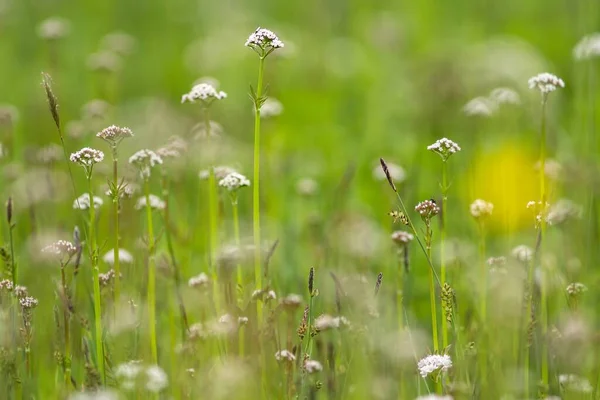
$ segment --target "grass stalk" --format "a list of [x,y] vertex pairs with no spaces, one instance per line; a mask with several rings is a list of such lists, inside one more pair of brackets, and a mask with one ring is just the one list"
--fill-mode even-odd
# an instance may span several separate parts
[[[240,240],[239,215],[237,192],[233,191],[231,194],[233,221],[234,233],[235,247],[239,250],[241,245]],[[238,329],[238,352],[240,357],[244,357],[245,347],[245,329]],[[237,290],[243,290],[244,285],[243,278],[243,274],[242,267],[240,263],[238,263],[237,268]]]
[[547,285],[545,277],[545,270],[543,264],[543,253],[544,243],[546,236],[546,207],[545,205],[547,201],[545,165],[547,155],[546,134],[546,111],[547,95],[544,95],[542,100],[541,115],[540,140],[540,193],[542,208],[542,217],[540,223],[539,256],[540,268],[542,269],[541,290],[540,296],[541,298],[541,335],[542,339],[541,348],[541,367],[542,383],[545,388],[548,386],[548,348],[547,344],[548,320],[547,297]]
[[104,357],[103,340],[103,333],[101,307],[101,296],[99,279],[98,250],[96,239],[96,217],[94,200],[93,195],[93,188],[90,171],[88,179],[90,202],[90,210],[89,233],[88,237],[90,242],[90,255],[92,267],[93,277],[94,307],[95,335],[96,356],[97,360],[98,371],[104,384],[105,379]]
[[[436,292],[434,276],[434,272],[433,268],[429,268],[429,280],[430,302],[431,311],[432,327],[433,344],[434,352],[438,353],[439,351],[438,329],[437,322]],[[431,241],[432,233],[429,221],[426,224],[426,245],[427,257],[431,260]]]
[[61,282],[63,294],[63,318],[64,340],[65,344],[64,351],[64,383],[67,390],[69,389],[71,382],[71,354],[70,331],[69,298],[65,270],[66,265],[61,262]]
[[116,146],[112,146],[113,166],[113,187],[114,193],[112,193],[113,197],[113,209],[114,231],[114,250],[113,248],[115,278],[114,281],[114,304],[119,304],[121,279],[120,268],[120,254],[119,250],[120,246],[119,229],[119,219],[120,195],[118,187],[118,155]]
[[[441,287],[446,283],[446,272],[445,249],[446,239],[447,219],[446,217],[448,212],[447,207],[447,192],[448,188],[447,177],[447,163],[445,159],[442,164],[442,204],[440,240],[440,271]],[[448,344],[448,329],[446,317],[442,317],[442,338],[443,348],[447,348]]]
[[146,204],[146,211],[149,253],[148,260],[148,281],[147,292],[148,312],[150,335],[150,341],[151,359],[153,364],[157,364],[158,360],[157,353],[156,322],[156,296],[155,289],[156,281],[155,248],[155,244],[153,224],[151,203],[150,202],[150,188],[149,179],[144,179],[144,185]]

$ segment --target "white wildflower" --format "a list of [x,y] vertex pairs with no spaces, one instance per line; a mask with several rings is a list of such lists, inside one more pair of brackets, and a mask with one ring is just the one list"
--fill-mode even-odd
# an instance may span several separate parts
[[476,97],[465,104],[462,110],[468,116],[478,116],[489,117],[493,115],[497,109],[497,104],[493,101],[485,97]]
[[133,137],[133,133],[130,128],[124,127],[120,127],[112,125],[95,134],[97,137],[102,139],[106,141],[110,144],[114,146],[118,145],[123,139]]
[[559,377],[559,383],[563,390],[567,390],[572,392],[591,393],[593,388],[587,378],[571,374],[560,374]]
[[[544,165],[544,172],[546,176],[550,179],[557,181],[561,179],[563,172],[563,168],[561,164],[557,161],[553,159],[546,159]],[[541,163],[537,161],[534,167],[536,171],[540,171]]]
[[321,363],[315,360],[309,360],[311,359],[304,361],[304,369],[308,374],[312,373],[322,371],[323,368]]
[[288,295],[280,301],[286,307],[294,309],[298,307],[302,304],[303,300],[302,296],[293,293]]
[[[121,248],[119,250],[118,248],[119,260],[122,263],[130,264],[133,263],[133,255],[126,250]],[[110,265],[114,265],[115,258],[114,255],[114,249],[110,249],[103,257],[103,261]]]
[[430,374],[442,372],[446,371],[452,367],[452,363],[451,359],[449,355],[440,355],[434,354],[426,357],[422,359],[418,362],[418,368],[419,372],[422,377],[426,377]]
[[115,376],[117,380],[121,383],[121,387],[127,390],[133,390],[135,386],[135,382],[142,371],[143,367],[139,360],[133,360],[118,365],[115,370]]
[[436,215],[441,211],[439,207],[434,200],[426,200],[419,203],[415,207],[415,211],[417,211],[424,220],[430,219],[432,217]]
[[134,49],[136,45],[136,39],[131,35],[127,33],[116,31],[118,32],[113,32],[106,35],[102,38],[101,45],[104,48],[108,50],[123,56],[131,54]]
[[319,188],[319,184],[315,180],[311,178],[303,178],[298,180],[296,184],[296,190],[300,195],[307,196],[311,196],[317,193]]
[[[76,199],[74,200],[73,204],[73,208],[76,209],[82,210],[86,210],[90,208],[90,197],[89,193],[84,193]],[[103,205],[103,199],[97,196],[93,196],[93,198],[94,208],[97,209],[101,206]]]
[[53,17],[45,20],[38,26],[37,32],[39,36],[43,39],[50,40],[57,40],[62,38],[68,35],[70,29],[70,25],[68,20],[61,18],[57,17]]
[[493,204],[484,200],[480,199],[476,199],[470,206],[470,212],[473,217],[477,219],[491,216],[494,208]]
[[100,51],[92,54],[88,57],[87,61],[87,65],[90,70],[95,71],[107,72],[111,73],[120,70],[122,66],[122,61],[121,57],[117,54],[111,51],[105,50]]
[[567,293],[572,296],[575,296],[585,292],[589,290],[588,289],[583,283],[578,282],[574,282],[574,283],[569,284],[566,289]]
[[146,389],[151,392],[160,392],[168,386],[168,378],[166,373],[163,369],[156,365],[153,365],[146,368],[145,372],[147,380],[146,383]]
[[104,158],[104,153],[101,151],[87,147],[86,147],[70,155],[70,161],[79,164],[84,167],[87,168],[91,167],[95,164],[101,162]]
[[558,225],[565,222],[569,219],[577,218],[581,218],[583,211],[581,206],[567,199],[560,199],[554,204],[550,207],[546,216],[546,220],[549,225]]
[[489,98],[497,104],[500,105],[504,104],[519,105],[521,101],[519,94],[514,90],[510,88],[502,87],[493,89],[490,93]]
[[[150,201],[150,208],[153,209],[158,210],[162,210],[166,207],[166,203],[156,195],[150,194],[148,197]],[[147,205],[146,196],[141,196],[143,197],[138,198],[137,203],[136,201],[135,209],[138,210],[144,209]]]
[[289,361],[291,362],[296,360],[296,359],[295,355],[291,352],[285,349],[276,352],[275,355],[275,359],[278,361]]
[[461,150],[460,146],[456,143],[451,140],[446,138],[443,138],[438,140],[434,143],[428,146],[427,149],[436,153],[441,157],[443,161],[446,161],[452,154],[456,153]]
[[209,285],[210,281],[208,275],[204,273],[200,273],[200,274],[189,279],[188,284],[191,287],[206,287]]
[[24,286],[20,285],[16,285],[14,288],[14,293],[17,298],[22,299],[27,297],[28,295],[28,289]]
[[[228,175],[237,171],[233,168],[228,166],[215,166],[217,167],[213,167],[214,174],[216,179],[219,181],[223,179]],[[207,180],[209,177],[210,171],[210,167],[209,169],[201,170],[199,173],[199,178],[202,180]]]
[[532,260],[533,255],[533,251],[530,247],[523,245],[519,245],[514,248],[511,253],[514,258],[521,262],[526,263]]
[[83,392],[78,392],[71,394],[68,398],[68,400],[119,400],[119,396],[117,392],[110,390],[99,390],[95,391]]
[[529,79],[528,84],[530,89],[537,89],[543,94],[541,95],[546,95],[551,92],[556,90],[558,88],[564,88],[565,86],[563,80],[559,78],[555,75],[548,73],[541,73]]
[[250,180],[243,175],[236,172],[232,172],[218,182],[218,185],[227,189],[228,191],[233,192],[237,191],[239,188],[244,187],[250,186]]
[[33,297],[28,296],[20,298],[19,302],[22,308],[26,310],[29,310],[35,308],[38,304],[38,300]]
[[391,239],[396,243],[400,245],[406,244],[412,241],[414,238],[413,234],[403,231],[396,231],[391,234]]
[[189,102],[194,103],[200,101],[206,106],[210,105],[213,101],[217,100],[221,100],[227,97],[226,93],[222,91],[217,91],[211,84],[205,83],[199,83],[201,84],[194,85],[190,91],[182,96],[181,103]]
[[62,258],[68,258],[75,254],[77,250],[76,246],[71,242],[64,240],[59,240],[43,248],[41,252],[52,254],[58,256]]
[[137,167],[141,175],[142,179],[149,179],[151,172],[151,168],[155,166],[163,163],[162,158],[153,151],[148,149],[142,149],[132,155],[129,159],[129,163]]
[[238,325],[247,325],[249,321],[248,317],[247,317],[242,316],[238,317]]
[[245,46],[249,47],[256,51],[259,55],[263,56],[267,55],[276,49],[284,47],[284,43],[278,38],[276,34],[269,30],[259,27],[251,34],[245,43]]
[[260,118],[269,118],[279,116],[283,111],[283,104],[274,98],[268,97],[265,101],[261,106],[260,111]]
[[454,398],[450,395],[443,395],[433,394],[429,394],[427,395],[419,396],[414,400],[453,400]]
[[600,33],[595,33],[588,35],[584,36],[577,44],[573,50],[573,54],[575,59],[580,60],[588,60],[600,56]]

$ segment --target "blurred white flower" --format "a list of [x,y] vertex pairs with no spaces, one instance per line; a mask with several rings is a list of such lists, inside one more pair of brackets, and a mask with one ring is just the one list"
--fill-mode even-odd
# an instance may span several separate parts
[[588,60],[600,56],[600,33],[594,33],[589,35],[584,36],[576,45],[573,50],[573,55],[576,60]]
[[101,390],[85,392],[78,392],[71,394],[68,398],[68,400],[120,400],[117,392],[110,390],[106,390]]
[[[150,207],[151,209],[162,210],[166,207],[166,203],[156,195],[151,194],[147,197],[149,197],[150,203]],[[146,198],[146,196],[141,196],[143,197],[138,198],[137,203],[136,201],[135,209],[138,210],[144,209],[147,205]]]
[[121,57],[117,54],[111,51],[105,50],[100,51],[92,54],[88,57],[87,61],[87,65],[89,69],[93,71],[106,72],[112,73],[120,70],[122,66],[122,61]]
[[[125,263],[129,264],[133,263],[133,256],[127,250],[120,248],[118,251],[119,256],[119,260],[121,263]],[[103,257],[103,261],[110,265],[114,265],[115,258],[114,257],[114,249],[110,249]]]
[[38,35],[43,39],[50,40],[55,40],[60,39],[68,35],[70,29],[70,25],[69,21],[63,18],[57,17],[52,17],[45,20],[38,26],[37,31]]
[[278,361],[295,361],[296,357],[293,353],[285,349],[278,351],[275,354],[275,359]]
[[565,86],[564,81],[555,75],[548,73],[541,73],[529,79],[528,84],[530,89],[537,89],[544,95],[556,90],[558,88],[564,88]]
[[70,161],[79,164],[87,169],[97,163],[100,163],[104,158],[104,154],[102,151],[94,149],[86,147],[70,155]]
[[468,116],[478,116],[489,117],[493,115],[497,109],[497,104],[493,101],[485,97],[476,97],[465,104],[463,108],[463,112]]
[[585,292],[589,290],[588,289],[587,286],[582,283],[578,282],[574,282],[574,283],[569,284],[566,289],[567,293],[572,296],[575,296]]
[[101,46],[106,49],[113,52],[118,54],[124,56],[128,55],[132,53],[136,45],[136,39],[131,35],[127,33],[118,31],[107,34],[103,37],[101,41]]
[[514,90],[510,88],[502,87],[493,89],[490,93],[489,98],[499,105],[505,104],[518,105],[521,103],[520,97],[518,93]]
[[559,377],[559,383],[563,390],[567,391],[585,393],[592,393],[593,388],[587,378],[578,376],[573,374],[560,374]]
[[[215,166],[213,169],[215,177],[218,181],[225,178],[227,176],[232,173],[234,173],[237,171],[233,168],[228,166]],[[209,177],[210,171],[210,167],[209,169],[205,169],[200,171],[199,174],[199,178],[202,180],[207,180]]]
[[213,101],[217,100],[221,100],[227,97],[227,94],[223,91],[218,91],[211,85],[207,83],[199,83],[201,84],[194,85],[190,91],[182,96],[181,102],[183,103],[187,102],[194,103],[200,101],[206,106],[210,105]]
[[519,245],[514,248],[511,253],[514,258],[521,262],[525,263],[531,261],[533,256],[533,251],[530,247],[523,245]]
[[269,118],[279,116],[283,111],[283,106],[281,102],[274,98],[268,97],[262,105],[260,109],[261,115],[260,113],[261,118]]
[[160,392],[168,386],[168,378],[166,372],[161,368],[157,365],[153,365],[146,368],[145,372],[147,380],[146,385],[146,389],[151,392]]
[[323,368],[321,363],[315,360],[311,360],[309,359],[304,362],[304,370],[308,373],[310,374],[316,372],[322,371]]
[[133,154],[129,159],[129,163],[137,167],[141,175],[142,179],[149,179],[151,172],[151,168],[157,165],[163,164],[162,158],[153,151],[148,149],[142,149]]
[[392,240],[396,243],[400,245],[406,244],[410,242],[414,239],[414,235],[408,232],[404,231],[396,231],[391,234],[391,236]]
[[200,273],[200,274],[189,279],[188,284],[191,287],[207,287],[210,282],[208,275],[204,273]]
[[[86,210],[90,208],[90,197],[89,193],[84,193],[76,199],[74,200],[73,204],[73,208],[76,209],[82,210]],[[94,208],[97,209],[101,206],[103,205],[103,199],[97,196],[93,196]]]
[[422,377],[426,377],[430,374],[437,372],[441,372],[446,371],[452,367],[452,363],[451,359],[449,355],[442,355],[434,354],[426,357],[422,359],[418,362],[418,368],[419,372]]
[[491,203],[481,199],[476,199],[470,206],[470,212],[473,217],[477,219],[491,216],[493,211],[494,205]]
[[303,178],[298,180],[296,184],[296,190],[300,195],[307,196],[311,196],[317,193],[319,188],[319,184],[314,179],[310,178]]

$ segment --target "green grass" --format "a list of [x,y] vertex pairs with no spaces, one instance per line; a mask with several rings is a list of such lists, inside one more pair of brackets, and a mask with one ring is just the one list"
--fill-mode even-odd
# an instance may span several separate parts
[[[13,199],[12,229],[3,217],[0,242],[3,247],[0,280],[9,278],[15,262],[18,280],[39,303],[31,312],[31,326],[14,296],[0,288],[0,398],[67,398],[76,391],[90,390],[103,382],[123,398],[146,398],[145,378],[140,375],[135,391],[127,391],[118,375],[127,361],[139,360],[144,369],[158,361],[169,383],[155,398],[353,398],[411,399],[434,392],[460,398],[540,398],[553,394],[564,399],[597,398],[600,387],[598,292],[599,231],[597,110],[599,61],[574,61],[572,49],[582,36],[600,29],[599,6],[591,2],[540,1],[488,3],[460,0],[453,2],[285,2],[233,3],[148,0],[144,2],[110,0],[96,3],[12,1],[0,15],[0,104],[12,104],[19,113],[13,125],[0,117],[0,141],[5,151],[0,161],[0,200]],[[131,127],[135,136],[119,146],[118,176],[143,188],[144,184],[127,160],[136,150],[164,147],[174,134],[186,139],[186,151],[154,168],[148,189],[151,194],[168,196],[168,212],[134,209],[143,190],[121,201],[117,236],[113,203],[104,195],[108,182],[116,182],[109,150],[94,133],[112,124]],[[60,143],[41,83],[42,70],[53,77],[67,154],[87,146],[105,151],[105,160],[94,167],[91,189],[105,200],[91,227],[88,212],[71,209],[74,198],[89,190],[84,174],[60,155],[48,163],[34,157],[39,148]],[[257,81],[257,57],[243,42],[258,25],[274,30],[287,46],[269,55],[258,87],[284,104],[282,115],[260,121],[260,145],[254,148],[257,112],[248,94]],[[100,49],[103,36],[117,30],[132,34],[137,44],[116,73],[90,71],[87,57]],[[431,220],[432,239],[431,260],[416,239],[408,244],[409,272],[402,271],[404,256],[389,236],[395,229],[415,233],[424,244],[425,226],[413,206],[430,197],[448,209]],[[537,229],[526,202],[539,200],[544,192],[551,205],[566,197],[582,207],[581,217]],[[135,256],[132,265],[121,261],[118,299],[109,285],[94,295],[94,275],[89,249],[97,249],[101,274],[112,268],[101,257],[117,244]],[[520,94],[521,105],[503,105],[489,118],[465,115],[461,108],[474,97],[487,95],[495,87],[511,87]],[[451,356],[454,366],[437,381],[418,376],[417,361],[434,351],[430,295],[435,299],[440,350]],[[60,263],[40,256],[41,248],[59,239],[71,240],[75,225],[81,229],[83,253],[77,276],[73,275],[74,257],[61,276]],[[181,96],[202,76],[214,77],[228,96],[210,106],[210,115],[198,104],[180,104]],[[373,177],[380,157],[403,168],[407,177],[394,183],[416,231],[387,215],[402,208],[388,182]],[[198,171],[227,164],[251,179],[251,187],[238,190],[234,202],[215,177],[200,181]],[[527,79],[544,70],[560,76],[567,86],[549,95],[543,129],[539,91],[528,90]],[[36,35],[40,22],[54,15],[70,20],[69,35],[51,43]],[[463,147],[444,166],[426,147],[444,136]],[[562,165],[562,177],[541,180],[535,166],[541,152]],[[205,126],[206,115],[224,127],[220,139],[194,139],[194,125]],[[309,335],[321,314],[347,317],[349,325]],[[495,204],[493,215],[482,224],[470,215],[469,206],[478,197]],[[532,262],[519,262],[510,252],[521,243],[535,249],[539,230],[543,232],[540,250]],[[559,384],[560,374],[587,378],[594,393],[578,393]],[[452,322],[446,323],[437,275],[454,290]],[[85,119],[81,108],[95,97],[111,105],[103,115]],[[505,274],[488,271],[484,259],[506,256]],[[304,353],[322,363],[323,370],[309,375],[302,369]],[[204,271],[212,280],[205,288],[190,288],[186,281]],[[297,183],[302,178],[313,178],[319,187],[314,193],[299,193]],[[275,361],[276,351],[297,349],[295,364]],[[584,283],[589,290],[578,296],[567,295],[566,286],[574,282]],[[286,305],[284,298],[294,292],[304,297],[297,307]],[[529,279],[534,286],[531,308],[535,324],[527,316]],[[315,297],[308,292],[309,268],[315,267]],[[74,120],[86,127],[83,136],[71,135]],[[66,353],[72,358],[70,374],[61,363]],[[256,289],[264,290],[262,303],[251,299]],[[373,290],[380,271],[384,277],[378,294]],[[248,317],[248,325],[238,325],[238,317]],[[226,249],[242,248],[236,258]],[[309,329],[301,341],[297,329]],[[266,301],[271,289],[278,298]],[[62,294],[65,281],[71,297]]]

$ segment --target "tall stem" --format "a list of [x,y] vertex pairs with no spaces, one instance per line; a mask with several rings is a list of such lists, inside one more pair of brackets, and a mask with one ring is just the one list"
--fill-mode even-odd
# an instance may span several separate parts
[[63,323],[65,347],[64,350],[64,381],[65,387],[68,391],[70,386],[71,380],[71,355],[70,336],[69,313],[69,297],[65,273],[65,265],[61,262],[61,280],[63,295],[64,304],[63,305]]
[[[442,216],[440,238],[440,263],[441,267],[440,276],[442,288],[446,281],[446,271],[445,252],[446,232],[447,218],[446,220],[447,210],[447,192],[448,188],[447,181],[447,163],[445,159],[442,164]],[[448,347],[448,332],[447,321],[444,316],[442,319],[442,334],[443,348]]]
[[145,179],[144,183],[146,203],[146,210],[149,252],[148,265],[148,279],[147,294],[148,310],[150,334],[150,343],[152,360],[153,364],[157,364],[157,350],[156,325],[155,302],[156,302],[155,291],[156,278],[155,277],[155,259],[154,255],[155,251],[155,245],[153,229],[152,210],[150,200],[150,190],[149,179]]
[[547,298],[547,286],[545,276],[545,271],[542,258],[544,243],[546,235],[546,204],[547,198],[545,176],[545,165],[547,149],[546,148],[546,119],[545,115],[547,95],[543,95],[541,114],[540,155],[540,190],[542,209],[542,217],[540,223],[539,261],[542,270],[541,289],[541,313],[542,361],[541,370],[543,386],[547,387],[548,383],[548,351],[546,337],[547,339],[548,321]]
[[[437,319],[436,294],[434,275],[433,270],[431,267],[429,270],[429,282],[431,310],[433,343],[434,351],[437,353],[439,350]],[[432,234],[429,221],[426,225],[426,249],[427,257],[431,260],[431,238]]]
[[96,231],[95,226],[96,222],[95,207],[93,193],[93,189],[90,172],[88,179],[90,203],[90,218],[89,229],[90,253],[93,275],[93,279],[95,326],[95,333],[96,355],[98,366],[98,371],[104,384],[105,380],[104,365],[103,338],[102,320],[101,307],[101,299],[99,277],[98,256],[98,252],[96,240]]
[[[253,231],[255,251],[254,255],[255,285],[257,289],[262,289],[262,283],[261,245],[260,215],[260,185],[259,187],[260,174],[260,101],[262,94],[264,67],[264,62],[265,58],[261,55],[259,63],[258,81],[256,90],[255,109],[254,138],[254,168],[253,197]],[[257,316],[259,323],[262,321],[262,302],[257,301]]]
[[114,303],[118,304],[120,297],[120,263],[119,250],[120,246],[119,239],[119,209],[120,195],[118,187],[118,159],[116,146],[112,148],[113,160],[113,189],[116,193],[113,193],[113,204],[114,232],[115,242],[113,251],[114,261],[115,280],[114,283]]
[[487,339],[488,341],[487,332],[487,288],[488,290],[487,276],[488,272],[485,260],[486,247],[485,236],[485,229],[484,222],[480,220],[479,223],[479,234],[480,238],[479,247],[479,260],[481,272],[480,281],[481,288],[480,297],[480,313],[482,329],[482,336],[480,340],[483,343],[478,352],[479,356],[479,360],[481,367],[481,380],[484,393],[487,389]]

